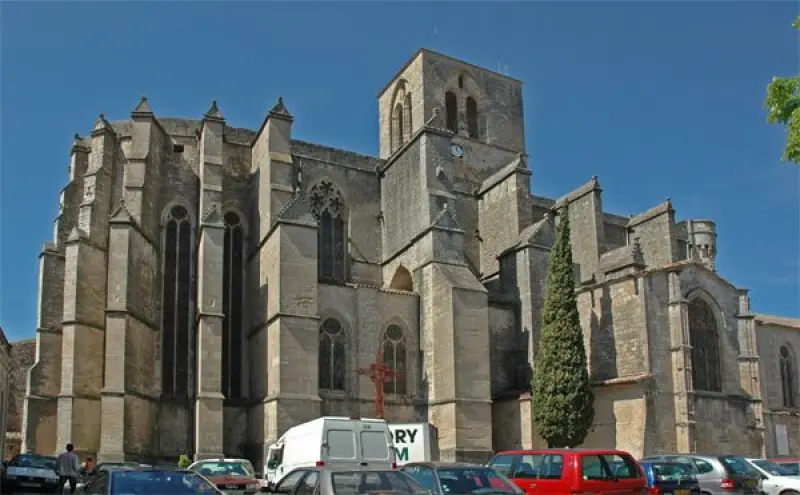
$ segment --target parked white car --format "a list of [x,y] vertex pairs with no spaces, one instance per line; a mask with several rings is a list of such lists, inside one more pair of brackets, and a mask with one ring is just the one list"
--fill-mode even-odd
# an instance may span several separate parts
[[768,460],[751,458],[747,461],[756,468],[762,475],[761,491],[766,495],[800,495],[800,478],[793,477],[790,471]]
[[55,457],[44,456],[33,454],[20,454],[12,459],[6,466],[6,470],[5,479],[7,488],[13,493],[15,491],[27,491],[30,489],[35,489],[56,490],[59,479],[55,471],[56,461]]

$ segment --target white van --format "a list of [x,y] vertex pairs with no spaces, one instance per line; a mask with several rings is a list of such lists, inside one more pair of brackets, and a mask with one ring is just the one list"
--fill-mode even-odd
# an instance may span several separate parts
[[395,450],[392,441],[392,436],[385,420],[336,417],[322,417],[290,428],[277,442],[268,448],[264,476],[269,484],[275,484],[292,470],[301,467],[327,466],[346,467],[366,467],[382,469],[396,469]]

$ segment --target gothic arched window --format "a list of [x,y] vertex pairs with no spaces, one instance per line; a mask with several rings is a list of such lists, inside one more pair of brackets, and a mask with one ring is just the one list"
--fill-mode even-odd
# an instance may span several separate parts
[[190,336],[193,321],[192,314],[193,286],[192,281],[193,249],[193,223],[188,211],[184,206],[174,205],[164,214],[162,245],[163,275],[162,324],[162,393],[167,396],[184,397],[188,395]]
[[448,91],[445,95],[446,119],[446,123],[447,129],[453,132],[458,132],[458,122],[457,99],[455,93]]
[[404,119],[403,126],[403,141],[407,142],[411,139],[412,131],[412,121],[411,98],[411,94],[407,93],[403,101],[403,115]]
[[479,137],[478,114],[477,102],[474,98],[468,97],[466,101],[466,107],[468,130],[469,137],[477,139]]
[[345,375],[346,367],[345,350],[346,338],[344,330],[339,322],[335,319],[331,318],[326,318],[320,327],[319,336],[319,389],[324,390],[345,390]]
[[318,234],[318,268],[320,280],[329,282],[340,283],[345,282],[345,256],[347,248],[346,230],[344,217],[345,213],[344,200],[342,195],[333,185],[330,181],[322,180],[311,188],[309,195],[309,200],[311,211],[319,221]]
[[716,319],[709,304],[701,299],[697,298],[690,301],[688,309],[688,318],[692,351],[692,377],[695,390],[721,392],[721,376],[720,367],[719,338]]
[[405,333],[399,325],[390,325],[384,333],[383,344],[383,360],[390,370],[401,374],[392,378],[384,385],[385,394],[404,395],[407,393],[407,350]]
[[225,231],[224,235],[223,268],[223,310],[222,359],[222,393],[229,398],[238,398],[243,396],[242,383],[243,343],[244,281],[244,249],[245,237],[244,226],[239,215],[233,212],[229,212],[224,215]]
[[797,407],[796,396],[797,378],[795,365],[793,356],[788,346],[785,345],[780,347],[780,358],[779,356],[781,382],[782,386],[783,406],[792,408]]

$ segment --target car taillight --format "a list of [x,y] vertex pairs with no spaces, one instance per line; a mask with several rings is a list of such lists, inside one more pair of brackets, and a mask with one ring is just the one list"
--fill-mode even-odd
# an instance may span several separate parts
[[323,467],[325,463],[323,462],[325,461],[317,461],[315,465],[317,466],[315,467]]
[[735,487],[735,484],[733,480],[727,479],[723,479],[720,484],[720,489],[724,491],[734,491]]
[[392,465],[392,469],[397,469],[398,466],[396,462],[393,462]]

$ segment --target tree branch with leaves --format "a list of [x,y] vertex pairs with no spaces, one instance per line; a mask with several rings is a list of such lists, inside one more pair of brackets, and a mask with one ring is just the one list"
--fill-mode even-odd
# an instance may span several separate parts
[[[784,151],[783,160],[800,165],[800,75],[785,77],[774,77],[772,81],[767,88],[767,96],[764,106],[768,111],[768,123],[786,125],[787,139]],[[800,16],[793,21],[792,28],[800,31]]]

